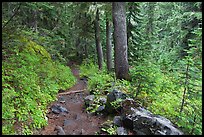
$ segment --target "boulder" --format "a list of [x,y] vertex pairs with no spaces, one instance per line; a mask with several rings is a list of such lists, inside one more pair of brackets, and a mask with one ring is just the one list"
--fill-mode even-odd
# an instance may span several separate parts
[[132,106],[129,107],[125,106],[128,107],[124,109],[122,116],[122,122],[124,127],[131,129],[136,132],[137,135],[182,135],[183,133],[174,126],[171,122],[171,121],[161,116],[152,114],[152,113],[145,109],[141,107],[137,107],[135,108]]

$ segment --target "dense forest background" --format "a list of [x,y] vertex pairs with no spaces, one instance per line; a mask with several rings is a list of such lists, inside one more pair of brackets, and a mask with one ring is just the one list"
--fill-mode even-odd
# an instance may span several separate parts
[[2,5],[2,134],[17,134],[15,127],[17,123],[21,125],[23,130],[23,134],[32,134],[32,129],[44,127],[47,122],[45,119],[46,111],[46,107],[51,101],[55,100],[58,90],[70,88],[76,81],[70,70],[66,65],[68,61],[73,60],[80,62],[81,75],[89,77],[88,89],[96,94],[101,94],[105,91],[116,87],[131,95],[140,104],[156,114],[163,115],[175,123],[186,134],[197,135],[202,134],[202,2],[125,2],[125,16],[126,20],[125,25],[126,35],[125,43],[127,43],[127,62],[124,72],[129,74],[120,76],[121,72],[117,68],[117,61],[123,59],[123,53],[119,52],[116,47],[118,40],[114,37],[121,32],[116,33],[117,22],[115,18],[117,9],[112,9],[112,3],[106,2],[3,2]]

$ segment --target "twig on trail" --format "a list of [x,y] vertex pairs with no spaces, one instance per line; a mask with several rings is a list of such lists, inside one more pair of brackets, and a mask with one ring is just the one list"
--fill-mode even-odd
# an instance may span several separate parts
[[88,89],[85,89],[81,90],[71,91],[60,93],[57,94],[59,95],[65,95],[75,93],[81,92],[86,90]]

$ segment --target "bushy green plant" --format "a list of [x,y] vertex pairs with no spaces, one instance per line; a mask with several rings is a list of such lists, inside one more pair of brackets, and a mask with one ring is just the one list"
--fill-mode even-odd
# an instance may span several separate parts
[[[185,84],[185,75],[178,71],[174,71],[167,74],[162,72],[159,68],[159,66],[154,65],[151,63],[143,62],[143,65],[139,65],[134,68],[130,71],[132,76],[132,84],[137,88],[131,92],[135,95],[135,99],[145,107],[149,110],[155,114],[161,115],[166,117],[169,119],[180,128],[187,134],[201,134],[201,127],[202,115],[200,111],[201,107],[201,99],[200,92],[198,92],[202,89],[198,86],[202,84],[200,81],[195,79],[196,74],[192,72],[196,70],[194,66],[191,70],[191,74],[189,71],[190,78],[188,81],[188,85],[182,85]],[[180,110],[182,102],[183,94],[184,89],[188,87],[186,92],[184,106],[182,114]],[[184,62],[183,66],[186,67]],[[181,63],[179,66],[182,66]]]
[[98,69],[97,65],[93,64],[95,63],[89,62],[90,63],[84,62],[80,67],[80,76],[83,77],[88,77],[88,90],[92,90],[95,91],[95,94],[102,94],[103,92],[104,91],[110,88],[111,86],[111,84],[114,80],[111,74],[108,74],[106,70],[105,69],[100,71]]
[[142,63],[136,65],[136,66],[131,69],[130,68],[130,73],[132,78],[132,82],[136,88],[137,89],[133,91],[133,94],[136,98],[140,93],[141,92],[146,92],[148,94],[156,94],[161,91],[161,87],[160,85],[163,81],[163,76],[158,67],[154,64],[146,60]]
[[109,120],[109,119],[103,123],[101,127],[101,131],[103,131],[109,134],[110,135],[116,135],[117,133],[116,132],[117,126],[114,125],[112,120]]
[[47,105],[52,101],[56,100],[56,95],[59,89],[66,89],[74,85],[76,80],[71,71],[68,67],[62,65],[58,62],[53,62],[50,57],[50,54],[41,46],[23,36],[21,36],[13,40],[15,42],[10,42],[8,47],[12,46],[14,47],[4,50],[3,56],[7,56],[5,60],[3,60],[2,65],[2,134],[19,134],[18,131],[14,131],[14,123],[16,122],[20,123],[21,127],[22,134],[32,134],[32,129],[44,127],[47,123],[45,117],[47,109]]
[[67,63],[68,59],[67,57],[63,56],[63,52],[68,49],[65,48],[65,40],[63,38],[51,31],[46,29],[40,28],[39,31],[35,32],[29,30],[22,30],[21,33],[27,37],[29,39],[38,44],[43,46],[50,55],[54,61],[59,61],[60,63],[65,65]]
[[110,88],[113,89],[117,89],[123,91],[123,92],[131,95],[132,97],[133,95],[132,94],[133,92],[132,91],[136,89],[134,86],[132,86],[131,82],[123,79],[122,80],[118,79],[116,79],[112,87]]

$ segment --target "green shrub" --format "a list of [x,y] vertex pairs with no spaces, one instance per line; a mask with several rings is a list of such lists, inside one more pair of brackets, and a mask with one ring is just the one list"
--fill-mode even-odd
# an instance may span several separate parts
[[[171,73],[166,74],[161,71],[158,65],[148,62],[144,62],[139,64],[135,67],[130,70],[131,75],[132,79],[131,85],[136,88],[132,91],[132,95],[134,95],[136,101],[138,102],[155,114],[161,115],[169,119],[180,128],[187,134],[201,134],[202,132],[201,127],[202,115],[200,111],[202,102],[199,97],[195,98],[195,94],[194,96],[190,94],[190,89],[187,93],[186,99],[183,112],[180,114],[180,109],[183,96],[184,87],[181,82],[182,78],[180,73],[175,71]],[[195,86],[199,84],[194,81]]]
[[108,72],[104,70],[106,69],[104,69],[100,71],[98,69],[97,65],[93,64],[95,63],[90,62],[88,63],[84,61],[80,67],[80,76],[83,77],[88,77],[88,90],[90,90],[94,91],[95,94],[103,94],[105,90],[108,90],[111,86],[112,82],[114,82],[114,79],[112,75],[107,73]]
[[17,39],[12,40],[15,42],[10,42],[8,47],[14,46],[13,47],[3,51],[3,56],[8,56],[2,63],[2,134],[21,134],[17,131],[14,131],[14,123],[16,122],[21,123],[21,128],[22,134],[31,134],[33,129],[37,128],[41,128],[47,124],[45,117],[47,109],[47,105],[52,101],[56,100],[56,95],[59,89],[65,89],[69,88],[75,84],[76,79],[72,74],[70,68],[60,64],[59,62],[54,62],[52,61],[49,53],[41,46],[23,36],[21,36]]

